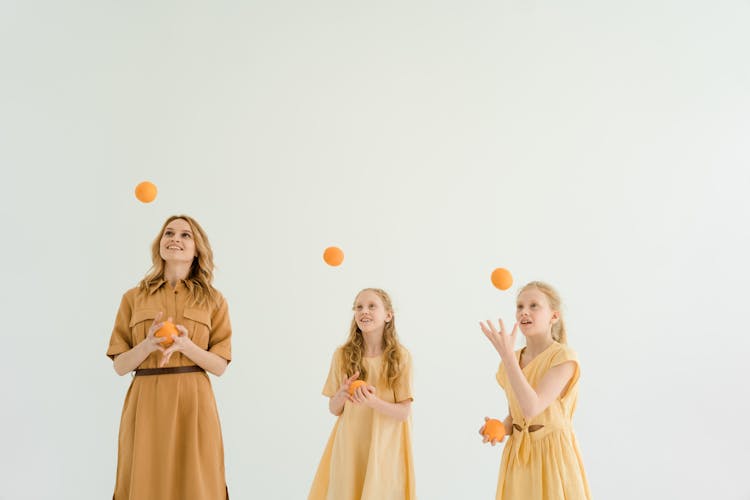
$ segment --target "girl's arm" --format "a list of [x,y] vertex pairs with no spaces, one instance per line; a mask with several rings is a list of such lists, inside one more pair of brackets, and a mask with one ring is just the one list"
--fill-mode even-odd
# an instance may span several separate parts
[[407,420],[411,413],[411,399],[395,403],[391,403],[378,398],[375,394],[375,388],[372,386],[361,386],[356,389],[352,398],[353,402],[367,406],[382,414],[395,419],[398,421],[403,421]]
[[513,391],[520,404],[523,416],[526,420],[530,420],[544,411],[555,399],[559,397],[572,378],[575,372],[575,362],[567,361],[549,369],[535,389],[529,384],[524,375],[513,350],[518,330],[518,323],[515,324],[511,333],[507,333],[503,322],[500,318],[498,331],[490,321],[485,325],[480,322],[481,329],[500,355]]
[[351,377],[344,379],[340,388],[335,395],[329,398],[329,411],[335,416],[340,416],[343,412],[346,400],[352,401],[352,399],[348,392],[350,384],[359,377],[359,372],[357,372]]
[[541,413],[555,400],[559,397],[575,373],[575,361],[567,361],[549,369],[535,389],[529,383],[522,371],[514,355],[511,359],[502,361],[506,364],[506,372],[512,388],[518,400],[525,419],[530,420]]

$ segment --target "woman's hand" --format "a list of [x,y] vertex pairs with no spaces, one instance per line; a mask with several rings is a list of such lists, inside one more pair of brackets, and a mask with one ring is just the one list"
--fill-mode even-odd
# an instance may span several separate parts
[[488,320],[484,323],[480,322],[480,326],[483,332],[493,345],[503,360],[515,359],[514,353],[514,349],[518,328],[518,323],[516,322],[511,333],[507,333],[502,319],[499,319],[499,330]]
[[188,330],[182,325],[175,325],[177,330],[180,332],[179,335],[172,335],[173,343],[169,348],[160,348],[164,354],[159,367],[164,367],[169,361],[173,353],[178,352],[184,352],[195,345],[188,336]]
[[[165,351],[161,344],[166,339],[162,337],[155,337],[156,332],[160,330],[164,323],[160,320],[164,314],[160,311],[155,318],[147,333],[147,336],[142,343],[143,343],[148,354],[158,350]],[[171,318],[169,318],[170,322]]]

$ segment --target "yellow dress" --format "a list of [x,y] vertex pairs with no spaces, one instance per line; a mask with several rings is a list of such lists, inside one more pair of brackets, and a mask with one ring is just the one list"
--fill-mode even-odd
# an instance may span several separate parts
[[[354,404],[347,401],[341,414],[336,421],[322,457],[309,494],[308,500],[412,500],[416,498],[411,440],[410,418],[402,422],[381,414],[363,405]],[[412,366],[410,354],[402,347],[402,375],[396,387],[388,388],[382,376],[383,355],[362,360],[368,373],[367,383],[375,387],[378,398],[393,403],[412,399]],[[322,393],[330,398],[338,391],[345,376],[341,363],[340,348],[333,357],[329,374]]]
[[[496,500],[590,500],[590,493],[579,449],[572,425],[572,418],[577,404],[577,388],[580,370],[576,354],[566,345],[555,342],[533,359],[523,368],[523,372],[532,387],[536,387],[548,370],[567,361],[575,361],[575,373],[565,390],[545,411],[526,422],[502,362],[497,373],[497,381],[507,394],[514,430],[507,440],[503,451]],[[515,357],[520,360],[522,350],[518,350]]]
[[[225,478],[223,442],[218,414],[210,380],[205,372],[139,376],[133,378],[123,406],[119,434],[118,459],[114,500],[225,500],[228,496]],[[174,323],[184,325],[188,330],[188,335],[194,344],[231,361],[231,329],[226,301],[219,295],[218,303],[198,308],[189,306],[186,286],[180,281],[174,289],[165,282],[149,296],[134,288],[124,294],[115,322],[107,354],[111,358],[130,349],[144,340],[157,313],[162,311],[164,320],[171,316]],[[162,351],[154,351],[142,362],[139,368],[157,368],[162,358]],[[196,365],[182,353],[175,353],[168,362],[168,367]]]

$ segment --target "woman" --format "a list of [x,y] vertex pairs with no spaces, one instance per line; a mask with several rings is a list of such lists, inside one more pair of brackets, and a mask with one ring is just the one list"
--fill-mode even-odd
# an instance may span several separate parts
[[[228,498],[224,468],[223,444],[216,405],[207,371],[219,377],[231,360],[231,329],[226,300],[213,286],[213,254],[205,233],[199,224],[187,215],[169,217],[152,245],[152,268],[138,285],[124,294],[118,311],[107,354],[114,362],[115,371],[120,375],[135,371],[124,405],[120,425],[117,476],[113,500],[207,500]],[[155,335],[164,324],[164,319],[174,323],[179,334],[165,338]]]

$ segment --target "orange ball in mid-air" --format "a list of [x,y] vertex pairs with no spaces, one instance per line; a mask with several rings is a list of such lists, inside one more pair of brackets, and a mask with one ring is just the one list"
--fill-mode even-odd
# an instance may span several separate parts
[[326,248],[323,254],[323,260],[329,265],[334,267],[338,266],[342,263],[344,259],[344,253],[340,248],[333,246]]
[[511,272],[504,268],[496,268],[491,275],[491,281],[493,285],[497,288],[501,290],[506,290],[510,288],[513,283],[513,278]]
[[490,419],[486,421],[484,430],[483,434],[489,441],[495,440],[498,442],[503,442],[505,435],[505,430],[504,426],[502,422],[496,419]]
[[353,396],[356,389],[360,387],[361,386],[366,386],[366,382],[362,380],[354,380],[350,385],[348,390],[349,394]]
[[157,337],[162,337],[165,339],[160,343],[164,347],[168,347],[172,345],[174,341],[171,335],[179,335],[179,332],[176,327],[172,322],[164,321],[162,326],[154,335]]
[[149,203],[153,201],[157,195],[157,189],[156,185],[148,181],[145,181],[138,184],[135,189],[135,195],[138,200],[144,203]]

